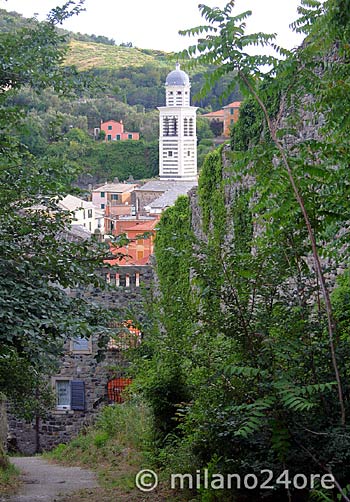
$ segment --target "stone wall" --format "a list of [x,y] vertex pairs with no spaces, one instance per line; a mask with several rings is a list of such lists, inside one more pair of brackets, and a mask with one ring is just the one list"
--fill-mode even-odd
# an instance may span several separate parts
[[6,400],[4,395],[0,393],[0,447],[4,447],[6,448],[7,439],[8,427],[7,421],[6,406]]
[[[61,361],[60,371],[50,379],[54,388],[56,379],[71,380],[84,382],[85,398],[85,411],[73,410],[52,410],[45,419],[39,420],[39,430],[37,432],[35,422],[29,423],[9,415],[9,426],[11,441],[11,448],[25,454],[32,454],[38,450],[49,450],[61,443],[66,443],[76,436],[84,427],[90,425],[94,420],[100,408],[108,403],[107,396],[107,383],[112,378],[124,376],[124,371],[128,364],[120,350],[110,349],[105,352],[106,358],[98,363],[96,356],[98,349],[96,337],[91,342],[91,348],[90,353],[73,353],[70,341],[66,341],[65,354]],[[122,321],[130,318],[131,311],[135,320],[142,321],[145,315],[142,306],[144,299],[144,295],[151,291],[153,280],[153,271],[151,266],[125,266],[116,268],[109,268],[101,271],[104,277],[110,276],[110,287],[106,290],[94,288],[69,292],[74,296],[82,296],[92,302],[98,302],[111,309],[115,309],[118,320]],[[113,285],[113,276],[119,273],[120,287]],[[126,287],[126,276],[130,278]],[[137,273],[139,278],[139,286],[136,277]]]
[[102,362],[98,362],[95,357],[98,349],[96,337],[92,342],[92,349],[90,354],[78,354],[71,351],[70,341],[66,342],[66,353],[63,359],[59,373],[50,378],[51,383],[54,389],[56,379],[71,380],[84,382],[85,392],[85,411],[73,410],[52,410],[45,419],[39,420],[39,435],[37,432],[35,422],[27,423],[23,420],[19,420],[9,415],[9,424],[11,439],[11,447],[25,454],[34,454],[37,450],[37,443],[40,450],[49,450],[61,443],[66,443],[73,438],[86,426],[90,425],[94,420],[101,406],[108,404],[107,393],[107,382],[116,376],[122,376],[128,364],[119,350],[106,350],[106,357]]
[[135,190],[132,194],[132,203],[136,208],[138,214],[143,215],[149,214],[144,210],[145,206],[149,205],[155,200],[163,194],[165,190],[163,191],[155,191],[149,190],[151,191],[141,190]]
[[[106,268],[101,271],[103,277],[109,285],[106,289],[102,289],[93,287],[87,290],[80,290],[72,291],[71,294],[75,296],[83,296],[91,301],[100,303],[107,308],[116,310],[117,314],[124,318],[132,312],[134,319],[141,321],[144,319],[143,303],[147,297],[152,294],[152,285],[154,280],[153,273],[153,269],[151,265],[138,266],[138,265]],[[116,273],[119,277],[119,286],[116,286]],[[136,274],[138,274],[139,285],[137,285],[137,281]]]

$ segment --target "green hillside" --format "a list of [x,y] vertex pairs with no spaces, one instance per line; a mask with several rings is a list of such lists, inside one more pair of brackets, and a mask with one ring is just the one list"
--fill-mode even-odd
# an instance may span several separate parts
[[[82,174],[91,176],[96,180],[105,179],[109,176],[126,179],[132,174],[134,178],[154,175],[158,164],[157,150],[154,146],[158,139],[158,107],[165,105],[164,83],[167,75],[174,67],[175,62],[171,55],[159,50],[152,50],[132,47],[130,43],[117,46],[113,40],[101,35],[74,33],[57,29],[68,49],[63,63],[68,67],[73,66],[92,84],[83,91],[72,93],[69,99],[62,99],[50,87],[39,93],[25,85],[20,92],[7,94],[7,106],[17,107],[23,114],[19,138],[32,154],[39,156],[66,156],[68,160],[76,163]],[[199,108],[198,114],[215,109],[240,98],[238,91],[231,93],[222,103],[219,98],[231,78],[227,77],[214,86],[206,97],[200,99],[196,97],[203,85],[206,68],[197,68],[188,72],[191,79],[191,103]],[[100,139],[96,141],[93,137],[94,130],[99,127],[101,122],[110,119],[123,121],[125,130],[139,132],[143,146],[135,144],[128,146],[128,153],[121,144],[108,148],[108,158],[106,158],[106,145]],[[17,13],[0,9],[0,33],[6,43],[6,34],[19,32],[24,29],[36,27],[38,20],[27,19]],[[206,119],[197,119],[197,133],[199,144],[199,165],[212,142],[205,144],[200,142],[214,136]],[[142,163],[140,159],[145,153],[147,160]]]
[[[100,43],[86,42],[72,39],[69,44],[69,52],[66,61],[68,65],[75,65],[79,70],[84,71],[94,68],[106,69],[120,69],[124,67],[141,67],[148,64],[163,65],[167,54],[154,51],[148,51],[132,47],[125,47],[113,45],[107,45]],[[162,54],[161,58],[158,54]]]

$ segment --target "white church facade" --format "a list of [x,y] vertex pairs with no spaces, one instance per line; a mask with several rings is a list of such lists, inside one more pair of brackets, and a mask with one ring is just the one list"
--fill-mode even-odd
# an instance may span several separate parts
[[172,206],[179,195],[187,195],[191,189],[197,186],[197,161],[196,108],[190,105],[190,91],[191,85],[188,75],[180,69],[180,65],[176,63],[176,68],[168,74],[165,84],[166,105],[158,108],[160,113],[159,118],[159,179],[150,181],[135,190],[137,212],[153,215],[162,213],[166,208]]
[[175,69],[168,74],[165,85],[166,91],[166,106],[157,108],[160,112],[159,121],[159,176],[161,180],[177,180],[192,181],[197,179],[197,148],[196,125],[196,112],[197,108],[190,105],[190,81],[188,76],[184,71],[180,70],[180,66],[178,63]]

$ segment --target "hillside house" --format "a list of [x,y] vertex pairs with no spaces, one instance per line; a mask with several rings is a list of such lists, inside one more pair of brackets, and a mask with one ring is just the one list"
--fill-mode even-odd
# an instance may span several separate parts
[[104,225],[104,221],[103,212],[95,207],[93,203],[72,195],[68,195],[59,201],[58,205],[62,210],[73,212],[72,226],[78,226],[82,227],[90,233],[94,233],[97,228],[103,233]]
[[155,230],[159,220],[156,216],[155,218],[133,218],[127,219],[121,218],[116,220],[113,235],[118,235],[125,234],[130,241],[126,246],[116,248],[116,247],[111,246],[111,252],[115,255],[119,255],[117,259],[107,261],[111,265],[116,265],[120,267],[123,267],[127,265],[145,265],[149,264],[151,256],[154,251]]
[[105,131],[105,141],[116,141],[135,140],[139,140],[139,132],[132,132],[124,131],[124,125],[122,121],[119,122],[114,120],[109,120],[105,122],[101,122],[101,127],[100,125],[101,131]]
[[239,110],[241,103],[242,102],[237,101],[235,102],[229,103],[229,104],[223,107],[224,113],[224,127],[223,134],[226,138],[230,136],[230,129],[232,125],[238,121],[239,115]]
[[239,110],[241,103],[239,100],[234,102],[230,103],[219,110],[211,112],[201,115],[201,117],[207,118],[211,122],[217,122],[222,124],[223,131],[221,136],[228,138],[230,135],[230,129],[232,125],[238,121],[239,115]]
[[213,123],[217,125],[216,129],[219,131],[219,135],[223,135],[224,123],[224,110],[222,109],[220,110],[214,111],[201,115],[201,117],[203,117],[207,119],[210,123],[211,124]]
[[138,186],[137,184],[121,183],[114,182],[112,183],[107,183],[92,190],[91,194],[92,204],[97,208],[104,211],[104,215],[106,219],[121,215],[130,215],[135,214],[135,209],[132,205],[131,194]]

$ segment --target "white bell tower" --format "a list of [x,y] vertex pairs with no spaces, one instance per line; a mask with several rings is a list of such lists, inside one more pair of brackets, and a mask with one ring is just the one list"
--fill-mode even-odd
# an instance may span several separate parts
[[197,108],[190,106],[190,83],[188,75],[180,69],[180,65],[176,63],[176,69],[170,72],[167,77],[165,85],[166,91],[166,106],[157,108],[160,112],[160,119],[159,128],[160,132],[159,143],[159,175],[161,180],[193,181],[197,179],[197,148],[196,125],[196,112]]

